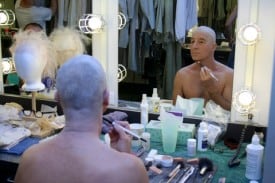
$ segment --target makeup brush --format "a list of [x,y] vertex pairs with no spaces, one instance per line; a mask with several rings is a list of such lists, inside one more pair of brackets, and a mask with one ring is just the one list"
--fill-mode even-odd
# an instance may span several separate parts
[[200,158],[199,161],[199,165],[198,163],[199,169],[199,173],[201,176],[206,175],[204,174],[208,171],[212,171],[213,169],[213,163],[210,159],[206,158]]
[[204,68],[208,70],[211,77],[217,81],[218,81],[218,79],[213,73],[209,71],[210,70],[199,61],[195,62],[202,68]]
[[123,131],[139,140],[144,141],[142,142],[147,142],[147,140],[143,138],[129,130],[125,128],[119,124],[114,121],[113,122],[108,119],[103,117],[103,123],[109,126],[113,126],[115,124],[119,126],[119,129],[120,127]]
[[167,182],[168,183],[170,183],[176,176],[180,171],[180,170],[184,168],[185,166],[184,162],[179,162],[175,168],[170,172],[168,176],[169,178]]

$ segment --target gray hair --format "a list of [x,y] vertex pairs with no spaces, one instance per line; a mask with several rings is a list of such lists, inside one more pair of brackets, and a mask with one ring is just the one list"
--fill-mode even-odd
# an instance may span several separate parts
[[106,89],[106,80],[105,73],[101,65],[97,59],[91,56],[87,55],[80,55],[73,57],[63,64],[58,71],[56,81],[56,85],[59,97],[63,108],[66,109],[70,108],[76,110],[93,107],[96,111],[101,110],[102,102],[103,104],[104,93]]
[[216,42],[216,35],[215,31],[211,28],[207,26],[201,26],[197,27],[194,31],[195,32],[202,32],[210,36],[212,42],[213,41],[215,44]]

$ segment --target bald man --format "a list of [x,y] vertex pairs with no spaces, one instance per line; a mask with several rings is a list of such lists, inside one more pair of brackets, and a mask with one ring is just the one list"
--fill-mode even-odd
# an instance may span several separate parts
[[[56,96],[62,107],[66,120],[66,124],[63,130],[55,137],[49,140],[30,147],[21,157],[19,166],[15,178],[15,182],[22,183],[83,183],[98,182],[102,183],[106,182],[119,183],[148,183],[148,178],[146,170],[142,161],[134,155],[130,153],[131,149],[131,138],[115,123],[113,129],[110,133],[111,143],[111,148],[109,147],[100,140],[100,136],[102,124],[103,113],[106,109],[108,105],[108,93],[106,83],[105,73],[101,65],[94,57],[86,55],[80,55],[70,59],[59,68],[56,81],[57,92]],[[119,124],[129,129],[129,124],[124,121],[118,121]]]
[[205,26],[200,26],[193,31],[191,41],[190,48],[191,56],[194,62],[194,63],[190,65],[180,69],[176,74],[174,81],[173,95],[173,99],[174,105],[178,95],[184,98],[204,98],[206,103],[208,100],[212,100],[223,108],[227,110],[231,110],[231,104],[233,81],[233,70],[225,65],[224,65],[214,59],[214,54],[216,47],[216,35],[214,31],[210,28]]

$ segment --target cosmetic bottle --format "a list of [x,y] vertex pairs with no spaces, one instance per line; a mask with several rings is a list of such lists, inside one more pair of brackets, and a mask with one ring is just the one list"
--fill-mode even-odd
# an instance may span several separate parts
[[261,127],[255,127],[255,134],[257,134],[259,138],[259,142],[262,146],[264,142],[264,137],[263,128]]
[[187,140],[187,156],[192,157],[196,156],[196,139],[190,138],[188,139]]
[[197,150],[200,151],[207,151],[208,145],[208,126],[206,122],[202,121],[200,124],[197,135]]
[[147,95],[145,94],[142,95],[142,100],[140,106],[140,111],[141,109],[140,116],[141,124],[145,125],[144,126],[144,129],[148,123],[148,112],[149,108],[148,110],[149,106],[148,104]]
[[256,134],[254,134],[252,138],[252,140],[251,144],[247,145],[246,150],[247,155],[246,162],[246,170],[245,174],[246,178],[250,179],[251,180],[258,180],[261,178],[262,174],[262,164],[264,148],[259,142],[260,141],[258,135]]
[[151,100],[152,102],[152,111],[157,113],[158,111],[159,113],[159,108],[160,98],[158,97],[157,88],[153,88],[153,92]]

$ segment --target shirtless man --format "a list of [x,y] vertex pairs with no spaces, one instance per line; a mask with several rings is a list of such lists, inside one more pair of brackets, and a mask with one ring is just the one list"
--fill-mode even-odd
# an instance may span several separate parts
[[204,26],[199,26],[192,34],[190,48],[191,56],[194,61],[194,63],[186,67],[180,69],[177,73],[174,80],[173,97],[173,101],[175,105],[177,95],[186,98],[195,98],[197,97],[204,98],[206,103],[208,100],[212,100],[223,108],[227,110],[231,110],[231,104],[233,81],[233,70],[215,60],[214,54],[216,47],[216,37],[215,33],[211,28]]
[[[108,101],[108,93],[106,87],[105,73],[98,61],[94,57],[86,55],[80,55],[70,59],[62,65],[58,72],[56,82],[57,92],[56,97],[62,106],[66,121],[64,129],[55,137],[49,140],[30,147],[23,155],[20,161],[19,167],[14,182],[23,183],[83,183],[98,182],[102,183],[106,182],[119,183],[144,183],[148,182],[148,178],[146,170],[142,161],[134,155],[130,154],[131,148],[131,139],[120,127],[115,124],[114,129],[110,132],[111,144],[112,149],[100,140],[100,135],[102,123],[102,112],[107,109]],[[129,128],[128,122],[119,121],[120,125]]]

